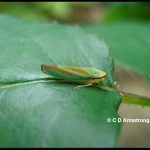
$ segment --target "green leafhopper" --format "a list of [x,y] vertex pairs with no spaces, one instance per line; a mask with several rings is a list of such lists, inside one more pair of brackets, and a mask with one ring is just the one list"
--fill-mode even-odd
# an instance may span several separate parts
[[54,77],[57,79],[61,80],[65,82],[70,82],[74,83],[85,84],[82,86],[89,86],[95,83],[97,83],[105,79],[106,73],[103,71],[99,70],[95,68],[85,67],[75,67],[71,66],[55,65],[41,65],[41,69],[43,72],[44,73]]

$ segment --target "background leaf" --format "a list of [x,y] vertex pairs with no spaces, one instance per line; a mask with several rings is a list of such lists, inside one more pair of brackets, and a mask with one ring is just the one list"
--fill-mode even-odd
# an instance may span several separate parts
[[84,29],[90,33],[93,33],[97,35],[102,39],[108,43],[109,47],[110,50],[115,59],[116,63],[124,65],[127,68],[145,75],[149,77],[150,77],[150,68],[149,70],[150,62],[149,63],[150,54],[149,50],[150,44],[150,40],[149,36],[150,34],[150,30],[149,23],[133,22],[117,22],[113,23],[110,23],[100,24],[89,26],[91,25],[83,27]]
[[[95,67],[103,70],[107,72],[106,85],[113,85],[113,68],[112,59],[106,45],[96,37],[86,33],[78,27],[74,26],[74,27],[56,24],[40,23],[28,22],[19,20],[6,16],[0,16],[0,67],[1,71],[0,78],[0,141],[0,147],[114,147],[119,133],[120,123],[107,123],[107,117],[116,118],[118,117],[117,111],[120,101],[120,94],[116,91],[113,92],[100,90],[99,88],[87,87],[75,89],[76,85],[72,84],[44,82],[47,76],[42,73],[40,69],[40,64],[57,64],[75,66],[84,66]],[[31,81],[37,81],[41,79],[43,83],[34,83]]]

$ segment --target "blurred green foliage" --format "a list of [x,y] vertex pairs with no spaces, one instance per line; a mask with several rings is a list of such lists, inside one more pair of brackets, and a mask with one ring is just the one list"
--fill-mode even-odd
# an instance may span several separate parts
[[117,20],[136,20],[145,21],[150,20],[150,2],[112,2],[108,4],[107,11],[105,19],[109,21],[114,20],[112,21]]
[[25,19],[36,20],[49,20],[53,19],[60,20],[58,19],[64,20],[73,16],[70,16],[72,11],[73,7],[80,7],[78,6],[85,7],[94,6],[98,3],[92,2],[0,2],[0,13],[10,14],[13,15],[21,17]]
[[[48,21],[51,20],[58,20],[56,21],[71,23],[70,19],[71,21],[72,19],[77,20],[73,22],[79,23],[83,22],[83,16],[86,16],[87,20],[87,24],[90,17],[93,17],[98,15],[97,20],[97,22],[102,20],[103,21],[108,21],[124,19],[130,19],[149,20],[150,16],[149,12],[150,8],[150,3],[148,2],[118,2],[0,2],[0,13],[3,13],[23,18],[23,19],[34,20]],[[98,9],[100,10],[98,11],[94,11]],[[87,13],[87,11],[89,12],[91,13]],[[86,24],[86,20],[85,18],[85,22]]]
[[[74,10],[76,14],[80,19],[77,19],[76,23],[80,23],[80,21],[84,19],[80,16],[86,16],[87,20],[90,20],[87,18],[94,17],[94,15],[99,15],[98,20],[99,21],[103,20],[104,21],[109,21],[121,19],[125,20],[126,19],[130,19],[135,20],[133,19],[146,20],[150,20],[150,3],[148,2],[96,2],[0,2],[0,13],[3,13],[23,18],[23,19],[34,20],[42,20],[46,21],[53,20],[57,20],[57,21],[70,23],[72,19],[76,19],[74,12],[73,14]],[[101,11],[96,11],[97,14],[94,13],[92,15],[87,13],[87,8],[89,12],[90,11],[92,10],[94,12],[97,8]],[[83,9],[82,11],[80,10]]]

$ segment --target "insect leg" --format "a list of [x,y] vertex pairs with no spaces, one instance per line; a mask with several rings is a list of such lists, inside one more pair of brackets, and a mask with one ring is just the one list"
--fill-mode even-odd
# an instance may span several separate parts
[[88,86],[91,86],[93,84],[91,83],[87,84],[81,85],[74,87],[77,88]]

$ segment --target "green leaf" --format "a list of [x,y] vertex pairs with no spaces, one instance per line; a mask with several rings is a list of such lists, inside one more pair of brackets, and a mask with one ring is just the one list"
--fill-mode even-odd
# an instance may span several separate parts
[[82,27],[90,33],[93,33],[97,35],[101,38],[108,43],[109,47],[110,50],[115,59],[116,63],[124,65],[127,69],[132,69],[132,70],[147,76],[150,77],[150,68],[149,70],[150,63],[149,59],[150,57],[150,53],[149,49],[150,45],[150,37],[149,39],[150,32],[149,23],[131,22],[116,22],[112,23],[99,24],[95,25]]
[[46,80],[47,76],[43,74],[40,68],[41,64],[57,64],[75,66],[87,66],[101,69],[107,72],[106,85],[113,85],[113,68],[112,59],[105,43],[97,39],[97,37],[88,34],[76,26],[73,27],[65,25],[29,22],[19,20],[6,16],[0,16],[0,43],[1,51],[0,67],[1,71],[0,78],[0,141],[0,147],[115,147],[119,132],[120,124],[118,123],[108,123],[106,118],[117,118],[118,116],[117,112],[120,102],[120,94],[116,91],[108,91],[93,87],[75,88],[77,84],[57,83]]

